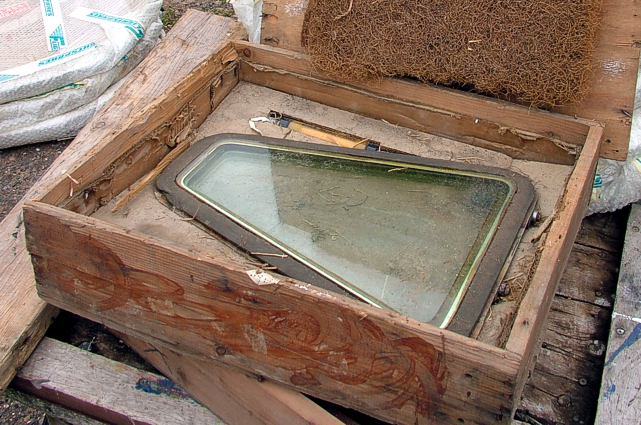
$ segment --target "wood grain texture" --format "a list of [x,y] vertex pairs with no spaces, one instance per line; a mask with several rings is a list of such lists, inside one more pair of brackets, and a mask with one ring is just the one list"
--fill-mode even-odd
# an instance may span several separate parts
[[[615,290],[616,292],[617,273],[616,268],[612,265],[620,263],[620,254],[585,246],[575,242],[570,256],[557,290],[557,295],[566,298],[607,308],[609,310],[613,309]],[[583,224],[582,228],[588,227]]]
[[40,295],[53,304],[102,323],[117,330],[176,351],[204,358],[213,358],[323,399],[362,411],[375,417],[392,422],[442,423],[505,423],[509,422],[516,375],[520,362],[519,356],[404,317],[321,291],[300,282],[285,279],[274,285],[258,285],[233,263],[216,259],[204,253],[189,253],[162,241],[41,203],[28,203],[24,211],[28,245],[33,259]]
[[229,424],[293,424],[341,425],[341,422],[308,398],[299,393],[273,383],[261,380],[259,375],[235,370],[214,360],[207,361],[178,353],[159,345],[154,345],[121,333],[116,334],[153,365],[159,366],[163,374],[169,377]]
[[515,158],[571,165],[575,160],[574,152],[584,143],[589,128],[594,122],[532,109],[468,93],[397,79],[382,79],[376,82],[343,84],[338,82],[327,81],[325,77],[315,72],[306,56],[265,46],[260,46],[236,40],[233,44],[243,59],[241,70],[241,79],[373,118],[438,135],[504,153]]
[[[21,200],[0,224],[0,311],[4,312],[0,316],[0,389],[6,387],[19,367],[27,358],[42,337],[58,310],[48,305],[37,296],[32,268],[24,244],[21,210],[25,200],[41,197],[55,189],[55,198],[60,201],[68,196],[71,182],[66,176],[81,158],[93,165],[91,158],[101,143],[113,139],[113,132],[125,124],[130,125],[129,114],[142,109],[149,111],[149,103],[184,79],[194,66],[199,66],[214,54],[212,50],[219,45],[221,35],[226,41],[227,33],[237,34],[237,25],[231,21],[197,12],[190,12],[139,66],[132,77],[132,81],[125,83],[126,90],[120,90],[105,108],[114,113],[106,115],[111,118],[106,120],[104,114],[93,120],[53,164],[48,171]],[[162,74],[158,82],[146,80],[151,74],[151,69],[160,68],[158,61],[167,66],[167,57],[174,59],[179,56],[187,65]],[[184,49],[194,43],[201,48]],[[120,111],[115,105],[124,105],[128,107]],[[141,111],[136,118],[146,119]],[[79,174],[80,181],[87,181]],[[145,96],[145,87],[150,93]]]
[[621,425],[638,425],[641,412],[641,298],[641,205],[633,203],[627,229],[612,321],[601,388],[596,424],[609,424],[614,416]]
[[506,345],[507,350],[521,355],[527,361],[522,364],[519,376],[519,382],[526,380],[534,363],[536,351],[540,348],[540,338],[545,328],[548,312],[561,276],[571,251],[589,200],[592,186],[591,181],[587,176],[593,175],[599,155],[599,150],[603,134],[603,128],[599,126],[591,127],[582,152],[566,187],[566,191],[557,212],[557,216],[550,228],[545,240],[544,249],[539,260],[539,264],[531,280],[529,288],[521,303],[510,336]]
[[105,422],[126,425],[154,425],[162,423],[224,424],[219,418],[194,400],[181,388],[163,376],[143,371],[49,338],[44,338],[34,352],[29,360],[18,373],[12,384],[16,388]]
[[[641,3],[634,0],[604,0],[602,24],[597,36],[597,49],[594,56],[594,75],[590,93],[584,101],[577,105],[555,108],[554,111],[573,117],[577,116],[605,123],[605,142],[601,149],[601,156],[609,159],[626,160],[630,131],[630,117],[625,114],[633,111],[639,59],[639,51],[641,35]],[[264,3],[264,12],[266,16],[263,22],[261,43],[297,52],[304,53],[300,40],[304,14],[308,2],[301,0],[269,0]]]

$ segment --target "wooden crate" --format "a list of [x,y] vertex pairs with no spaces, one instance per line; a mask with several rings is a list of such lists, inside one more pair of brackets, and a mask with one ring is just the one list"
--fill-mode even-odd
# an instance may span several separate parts
[[[299,53],[233,40],[234,25],[225,19],[190,11],[109,103],[76,138],[95,146],[61,172],[57,182],[24,206],[27,247],[32,257],[39,294],[45,301],[102,323],[141,341],[138,346],[158,368],[187,382],[194,369],[218,370],[220,363],[262,380],[277,382],[292,389],[356,409],[386,421],[398,423],[509,423],[537,352],[553,294],[562,273],[588,201],[604,128],[596,122],[535,110],[471,94],[387,78],[375,84],[345,84],[328,79],[312,69],[307,58]],[[561,202],[549,224],[542,251],[504,347],[496,347],[345,298],[330,296],[303,283],[282,278],[279,284],[256,286],[240,264],[193,252],[139,232],[89,217],[93,212],[153,170],[169,153],[188,142],[190,135],[240,80],[250,82],[367,116],[502,152],[515,158],[574,165]],[[165,353],[185,357],[182,366],[190,371],[172,369]]]

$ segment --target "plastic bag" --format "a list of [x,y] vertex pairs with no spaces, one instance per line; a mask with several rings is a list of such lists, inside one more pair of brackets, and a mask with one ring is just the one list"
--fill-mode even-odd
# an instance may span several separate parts
[[107,71],[114,67],[126,53],[130,51],[142,37],[147,27],[158,19],[162,0],[120,0],[107,2],[94,0],[0,0],[0,104],[43,94]]
[[230,3],[231,3],[238,18],[243,24],[248,34],[250,42],[256,43],[260,43],[261,33],[263,0],[231,0]]
[[125,82],[126,78],[123,78],[112,86],[99,97],[95,100],[81,107],[66,113],[37,123],[33,125],[22,128],[15,129],[8,132],[0,133],[0,148],[4,148],[29,144],[38,143],[46,141],[67,139],[75,136],[105,103],[111,99],[118,88]]
[[632,117],[628,156],[626,161],[618,161],[606,159],[599,159],[596,172],[590,203],[586,215],[615,211],[641,199],[641,68],[638,74],[635,101],[635,106]]
[[[158,42],[162,33],[162,24],[159,20],[150,25],[144,36],[134,47],[131,52],[124,56],[116,66],[102,73],[92,76],[42,95],[6,103],[0,105],[0,133],[4,133],[31,125],[64,114],[91,102],[99,97],[107,88],[127,74],[142,61]],[[10,143],[5,139],[5,146],[0,143],[0,148],[7,147]]]

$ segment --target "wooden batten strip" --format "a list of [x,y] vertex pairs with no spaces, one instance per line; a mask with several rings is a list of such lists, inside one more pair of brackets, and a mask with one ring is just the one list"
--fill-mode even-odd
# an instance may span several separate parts
[[136,232],[41,203],[28,203],[24,213],[28,245],[33,258],[40,295],[52,304],[83,315],[129,335],[187,354],[220,361],[247,370],[305,393],[359,410],[386,421],[428,423],[438,420],[444,423],[508,423],[521,356],[397,315],[319,290],[304,283],[282,278],[276,285],[256,285],[239,265],[204,253],[196,254]]
[[[602,20],[597,36],[596,50],[593,59],[594,75],[592,79],[590,92],[584,100],[578,104],[555,107],[553,111],[572,118],[577,116],[595,120],[605,124],[604,141],[601,148],[601,157],[623,161],[626,160],[630,135],[631,114],[634,108],[635,91],[639,61],[638,29],[641,18],[641,3],[635,0],[603,0],[602,11]],[[305,52],[301,44],[301,35],[307,2],[300,3],[289,0],[266,0],[263,4],[263,15],[261,37],[261,43],[295,52]]]
[[108,423],[127,425],[154,425],[162,423],[180,423],[225,425],[223,421],[193,399],[181,388],[163,376],[143,371],[49,338],[44,338],[29,360],[17,374],[12,386],[36,396]]
[[507,350],[530,360],[522,365],[519,375],[519,382],[524,384],[531,366],[536,362],[535,354],[540,347],[540,339],[546,325],[549,309],[561,276],[563,272],[590,199],[593,180],[589,177],[594,175],[604,130],[602,126],[592,126],[581,154],[567,185],[563,199],[545,240],[544,247],[538,266],[516,316],[509,339],[506,346]]

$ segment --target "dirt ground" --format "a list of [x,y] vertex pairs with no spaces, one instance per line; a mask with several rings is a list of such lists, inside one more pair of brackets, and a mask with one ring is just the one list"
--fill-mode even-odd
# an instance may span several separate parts
[[[32,185],[40,178],[51,164],[71,142],[71,140],[48,142],[0,150],[0,221],[4,218]],[[49,403],[45,403],[9,388],[0,398],[0,425],[16,424],[20,425],[75,424],[95,423],[95,422],[62,409]],[[86,321],[80,321],[68,314],[63,314],[54,325],[49,335],[75,345],[94,340],[92,351],[146,369],[151,367],[132,353],[124,349],[117,349],[120,345],[117,339],[111,340],[110,335],[99,325]],[[167,32],[187,9],[191,8],[233,18],[233,9],[227,0],[201,1],[201,0],[184,1],[169,0],[164,2],[162,19]]]

